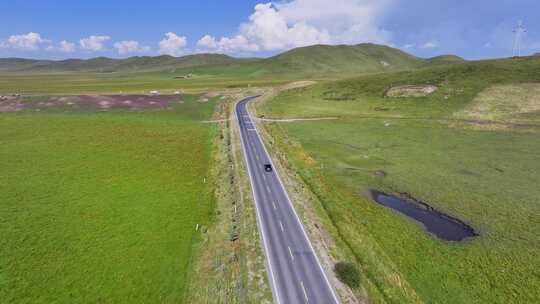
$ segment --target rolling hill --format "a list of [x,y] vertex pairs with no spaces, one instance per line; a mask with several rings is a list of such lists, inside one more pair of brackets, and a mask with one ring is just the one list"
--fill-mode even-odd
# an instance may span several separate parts
[[58,61],[11,58],[0,59],[0,73],[36,73],[81,72],[107,73],[114,72],[164,72],[181,74],[192,72],[197,74],[212,75],[253,77],[279,74],[283,77],[323,77],[327,75],[346,75],[403,70],[434,65],[463,62],[462,58],[451,55],[441,56],[429,59],[423,59],[387,46],[372,44],[361,44],[357,45],[317,45],[293,49],[269,58],[236,58],[220,54],[197,54],[180,57],[174,57],[166,55],[151,57],[147,56],[122,59],[116,59],[101,57],[89,59],[71,59]]
[[397,70],[418,67],[423,61],[423,60],[397,49],[386,46],[371,44],[361,44],[353,46],[341,45],[336,46],[322,45],[318,45],[294,49],[270,58],[266,59],[259,63],[262,69],[272,73],[290,73],[313,74],[338,73],[355,73],[376,72],[388,70]]
[[249,59],[240,59],[220,54],[197,54],[180,57],[175,57],[167,55],[163,55],[154,57],[149,56],[133,57],[122,59],[115,59],[103,57],[99,57],[90,59],[70,59],[58,61],[50,60],[39,60],[15,58],[8,58],[0,59],[0,72],[119,72],[142,71],[154,71],[165,70],[173,68],[186,68],[198,66],[215,65],[224,65],[239,62],[249,61]]
[[454,55],[440,55],[442,56],[438,56],[426,59],[426,63],[429,65],[433,65],[448,64],[462,63],[466,62],[466,60],[458,56]]

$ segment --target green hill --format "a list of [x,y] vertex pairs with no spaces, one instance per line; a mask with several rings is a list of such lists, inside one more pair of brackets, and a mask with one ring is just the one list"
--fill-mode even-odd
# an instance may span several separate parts
[[426,59],[426,63],[430,65],[449,64],[462,63],[466,62],[466,60],[458,56],[454,55],[440,55],[442,56],[438,56]]
[[13,58],[0,59],[0,71],[7,72],[118,72],[141,71],[155,71],[179,68],[185,68],[198,66],[217,65],[223,65],[238,62],[248,61],[247,60],[234,58],[226,55],[218,54],[196,54],[182,57],[174,57],[166,55],[152,57],[148,56],[136,57],[132,57],[124,59],[115,59],[103,57],[99,57],[85,60],[83,59],[70,59],[58,61],[50,60],[40,60]]
[[283,78],[339,76],[404,70],[423,66],[426,61],[397,49],[386,46],[371,44],[360,44],[355,46],[343,45],[332,46],[328,45],[317,45],[293,49],[269,58],[238,62],[227,65],[217,65],[209,67],[196,67],[192,70],[196,73],[202,74],[237,75],[254,77],[279,75]]
[[89,59],[71,59],[58,61],[12,58],[0,59],[0,72],[34,73],[79,72],[108,73],[113,72],[154,72],[178,74],[194,73],[194,74],[232,77],[259,77],[280,75],[285,78],[308,77],[330,77],[383,72],[405,70],[435,65],[465,62],[462,58],[452,55],[447,55],[426,59],[419,58],[392,47],[373,44],[360,44],[356,45],[317,45],[293,49],[269,58],[236,58],[220,54],[198,54],[179,57],[174,57],[166,55],[151,57],[147,56],[122,59],[116,59],[101,57]]
[[376,72],[388,70],[397,70],[417,67],[422,63],[421,59],[391,47],[372,44],[361,44],[353,46],[341,45],[336,46],[320,45],[298,48],[264,60],[262,67],[270,72],[276,72],[313,74],[336,73],[355,73]]

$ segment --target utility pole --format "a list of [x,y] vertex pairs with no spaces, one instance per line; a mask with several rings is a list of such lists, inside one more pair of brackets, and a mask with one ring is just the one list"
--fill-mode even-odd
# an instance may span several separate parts
[[518,23],[517,27],[513,29],[514,36],[513,55],[513,57],[515,57],[517,52],[517,56],[521,58],[521,43],[522,35],[527,32],[527,29],[523,26],[523,22],[520,20]]

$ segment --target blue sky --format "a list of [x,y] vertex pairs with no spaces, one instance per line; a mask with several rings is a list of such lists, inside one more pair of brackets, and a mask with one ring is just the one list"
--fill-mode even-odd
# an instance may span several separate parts
[[528,30],[522,37],[523,54],[540,53],[540,0],[436,0],[294,0],[269,2],[265,1],[155,0],[151,1],[101,0],[86,1],[60,0],[13,0],[0,3],[2,18],[0,30],[0,57],[55,58],[94,57],[98,56],[121,57],[166,54],[178,56],[200,52],[226,53],[236,56],[267,56],[296,47],[314,44],[352,44],[366,42],[387,44],[425,58],[441,54],[456,54],[470,59],[512,56],[513,36],[512,30],[521,19]]

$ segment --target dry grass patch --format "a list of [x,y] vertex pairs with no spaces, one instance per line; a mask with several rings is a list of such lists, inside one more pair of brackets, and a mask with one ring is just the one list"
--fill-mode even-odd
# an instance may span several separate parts
[[407,85],[401,86],[393,87],[388,90],[385,95],[387,97],[424,97],[432,94],[438,90],[438,87],[433,85]]
[[488,88],[481,92],[473,101],[470,106],[455,114],[460,118],[484,120],[508,120],[514,118],[518,115],[540,111],[540,83],[525,83],[521,84],[497,85]]

